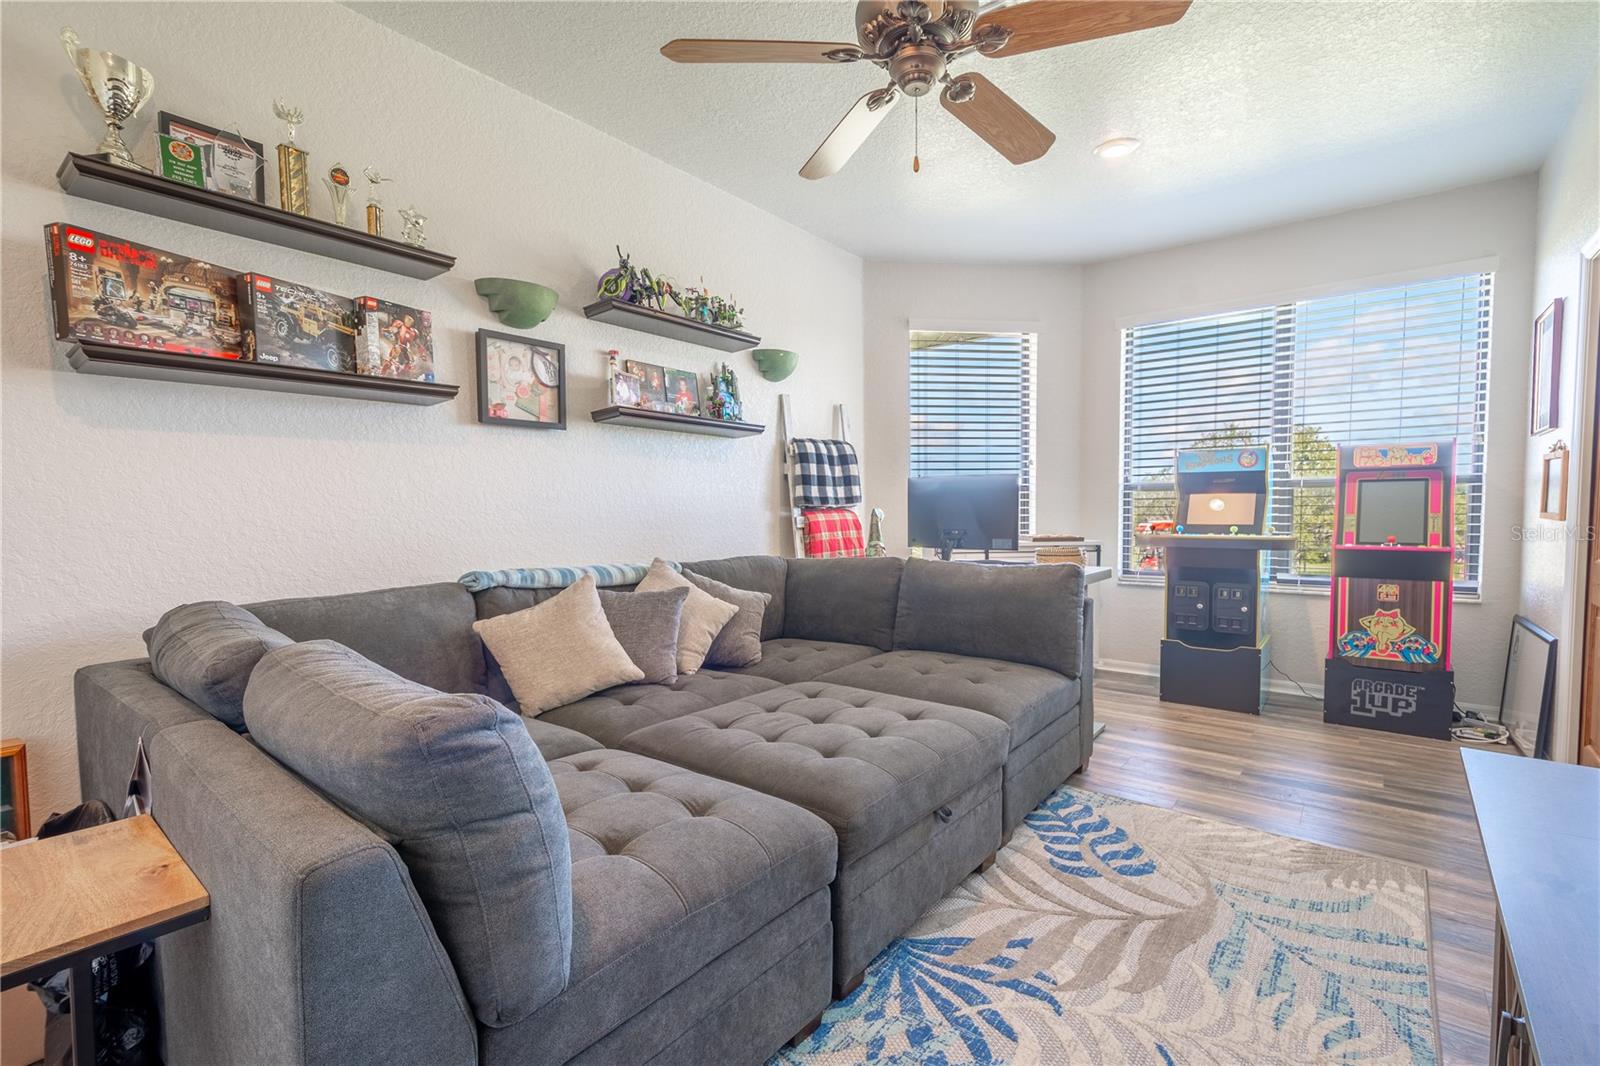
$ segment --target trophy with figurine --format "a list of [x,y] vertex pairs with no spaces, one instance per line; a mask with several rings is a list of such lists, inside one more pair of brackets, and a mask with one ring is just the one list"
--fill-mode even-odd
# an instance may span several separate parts
[[275,100],[273,104],[274,115],[288,126],[288,141],[277,145],[279,169],[280,205],[283,210],[306,217],[310,216],[308,153],[295,144],[296,129],[304,120],[303,110],[287,105],[283,100]]
[[384,182],[391,182],[395,179],[384,176],[371,166],[363,168],[363,174],[369,183],[369,192],[366,208],[366,228],[368,233],[374,236],[383,236],[383,208],[380,192],[380,185]]

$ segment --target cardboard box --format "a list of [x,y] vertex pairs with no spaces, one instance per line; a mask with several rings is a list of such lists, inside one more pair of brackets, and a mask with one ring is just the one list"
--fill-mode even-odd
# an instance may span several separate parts
[[354,306],[351,300],[316,289],[250,272],[238,278],[239,308],[243,329],[245,358],[263,363],[348,373],[354,371]]
[[237,360],[242,355],[237,296],[238,272],[59,221],[46,227],[50,290],[55,336],[60,341],[80,341]]
[[431,313],[391,303],[375,297],[363,296],[356,299],[355,371],[361,374],[417,381],[434,382],[435,376]]

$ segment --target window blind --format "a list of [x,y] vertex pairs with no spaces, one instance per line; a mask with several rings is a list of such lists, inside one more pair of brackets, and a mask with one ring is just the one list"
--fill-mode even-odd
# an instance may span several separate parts
[[1145,325],[1123,330],[1123,400],[1121,562],[1124,574],[1160,576],[1160,553],[1147,554],[1132,543],[1138,522],[1174,516],[1173,453],[1182,447],[1260,444],[1269,447],[1272,484],[1269,512],[1273,529],[1297,536],[1295,550],[1272,553],[1269,570],[1274,585],[1324,587],[1328,584],[1338,444],[1456,439],[1457,443],[1456,590],[1475,594],[1480,580],[1492,274],[1484,273],[1440,278],[1218,315]]
[[1024,536],[1033,533],[1035,432],[1034,425],[1036,335],[1027,333],[912,331],[909,336],[909,472],[912,477],[1015,473],[1020,479],[1019,530]]

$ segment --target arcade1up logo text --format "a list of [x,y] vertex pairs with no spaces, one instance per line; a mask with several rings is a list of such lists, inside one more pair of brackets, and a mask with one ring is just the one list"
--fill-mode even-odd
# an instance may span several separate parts
[[1351,681],[1349,689],[1350,697],[1349,714],[1373,719],[1381,714],[1398,718],[1416,712],[1420,706],[1423,686],[1392,681],[1357,678]]

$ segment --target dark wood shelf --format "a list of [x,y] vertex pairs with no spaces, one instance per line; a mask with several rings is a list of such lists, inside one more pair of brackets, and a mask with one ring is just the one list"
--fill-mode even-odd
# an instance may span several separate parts
[[663,337],[727,352],[733,352],[754,348],[760,344],[760,338],[736,329],[706,324],[683,316],[633,304],[615,298],[603,298],[585,307],[584,314],[590,319]]
[[258,389],[416,405],[432,405],[454,399],[460,386],[325,371],[307,368],[240,361],[83,342],[77,342],[65,353],[69,363],[79,373]]
[[666,430],[729,438],[756,435],[764,432],[766,426],[739,421],[724,421],[670,412],[663,412],[640,408],[610,406],[593,411],[591,417],[595,423],[618,425],[657,430]]
[[69,153],[58,168],[57,179],[61,188],[71,195],[414,278],[429,279],[449,271],[456,264],[453,256],[286,211],[222,193],[196,188],[155,175],[110,164],[93,156]]

